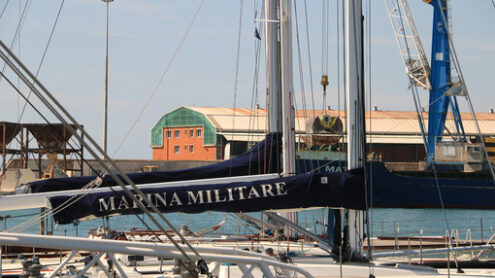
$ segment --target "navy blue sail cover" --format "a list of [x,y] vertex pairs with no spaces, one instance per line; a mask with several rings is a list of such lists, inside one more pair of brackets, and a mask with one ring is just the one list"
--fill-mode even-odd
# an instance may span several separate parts
[[[234,158],[210,165],[194,168],[180,170],[151,172],[133,173],[126,175],[136,184],[141,184],[165,182],[212,178],[273,173],[279,172],[280,166],[280,135],[275,134],[268,134],[265,139],[261,141],[246,152]],[[84,177],[57,178],[33,182],[29,184],[32,193],[79,189],[81,188],[96,178],[96,176],[82,176]],[[101,187],[115,186],[118,183],[109,175],[102,177],[103,181]]]
[[[207,211],[234,212],[252,212],[275,209],[293,209],[315,207],[340,207],[363,210],[366,206],[365,200],[364,169],[354,169],[353,170],[340,173],[322,174],[304,174],[281,178],[249,182],[240,182],[225,184],[211,184],[142,189],[143,192],[158,209],[163,212],[173,212],[196,213]],[[55,221],[60,224],[66,224],[78,219],[92,216],[99,217],[117,214],[131,214],[142,213],[136,203],[121,189],[103,193],[92,193],[85,196],[67,208],[54,215]],[[54,209],[73,196],[57,196],[48,199]],[[135,195],[140,200],[139,196]]]

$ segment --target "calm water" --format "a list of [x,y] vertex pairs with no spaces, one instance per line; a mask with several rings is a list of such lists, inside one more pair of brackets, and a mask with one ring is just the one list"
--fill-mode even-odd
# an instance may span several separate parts
[[[370,214],[373,236],[393,236],[396,229],[399,236],[419,235],[421,229],[424,235],[445,235],[447,230],[444,212],[439,209],[374,209]],[[485,210],[450,209],[445,212],[447,217],[450,230],[458,231],[458,237],[463,239],[471,233],[472,239],[488,238],[495,230],[495,211]],[[226,222],[218,232],[220,233],[243,234],[255,233],[256,229],[246,225],[240,225],[240,221],[234,215],[222,213],[211,212],[198,214],[186,214],[178,213],[165,215],[177,228],[181,225],[188,225],[191,230],[199,230],[217,224],[225,218]],[[103,225],[103,219],[93,219],[86,221],[82,221],[77,224],[59,225],[53,224],[54,234],[61,235],[86,237],[90,229]],[[38,208],[28,210],[0,212],[1,219],[0,230],[10,229],[33,218],[39,212]],[[299,213],[299,224],[313,232],[322,233],[325,216],[323,210],[303,211]],[[109,218],[110,228],[122,231],[129,230],[134,227],[145,228],[144,224],[135,216],[114,216]],[[20,229],[10,230],[15,232],[32,233],[39,233],[39,223],[32,221]],[[150,227],[155,228],[146,217],[140,216]],[[260,213],[249,213],[254,217],[260,219]]]

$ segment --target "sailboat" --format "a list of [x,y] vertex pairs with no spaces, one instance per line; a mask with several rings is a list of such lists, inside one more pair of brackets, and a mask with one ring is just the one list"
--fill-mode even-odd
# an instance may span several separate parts
[[[296,209],[317,206],[347,208],[347,235],[352,257],[363,256],[362,246],[364,226],[363,211],[366,207],[366,188],[362,167],[364,162],[363,125],[363,99],[361,62],[362,56],[360,38],[354,34],[361,34],[361,1],[346,1],[346,65],[346,80],[348,93],[349,167],[350,171],[344,173],[295,175],[295,164],[291,98],[292,86],[290,34],[291,22],[291,1],[265,1],[267,28],[267,34],[274,33],[280,28],[281,85],[280,90],[282,107],[281,130],[273,132],[282,134],[283,158],[283,172],[281,176],[242,177],[234,181],[230,178],[223,180],[218,179],[186,181],[170,183],[137,185],[123,172],[117,166],[89,135],[85,134],[86,141],[78,138],[95,158],[102,154],[101,164],[121,188],[99,188],[94,191],[80,192],[55,192],[43,193],[52,208],[66,213],[59,212],[53,215],[60,223],[90,216],[101,216],[114,214],[133,213],[140,209],[168,236],[161,223],[168,223],[161,211],[175,211],[196,212],[208,210],[239,211],[285,209]],[[183,273],[183,277],[195,277],[200,275],[226,277],[235,276],[252,277],[288,277],[296,273],[304,277],[323,276],[337,276],[368,277],[371,268],[379,276],[397,276],[436,275],[435,271],[422,269],[418,270],[376,267],[369,264],[353,265],[329,264],[328,258],[292,265],[276,261],[271,257],[241,250],[196,246],[192,246],[181,236],[182,244],[169,237],[171,244],[143,243],[48,236],[39,236],[8,233],[0,233],[0,244],[70,249],[71,253],[50,273],[49,277],[54,277],[81,249],[91,252],[88,262],[75,277],[80,277],[94,265],[98,265],[103,273],[111,278],[113,272],[108,264],[102,263],[102,257],[105,253],[122,277],[131,276],[120,265],[113,254],[120,253],[138,256],[154,256],[177,259],[178,272],[172,272],[177,275]],[[0,42],[0,56],[71,131],[69,123],[77,127],[78,123],[59,104],[42,84],[27,69],[4,44]],[[269,49],[276,49],[278,43],[272,35]],[[104,181],[100,177],[90,185],[97,187]],[[118,172],[119,176],[110,171],[109,165]]]
[[[443,207],[452,208],[495,209],[494,194],[494,181],[487,173],[451,171],[390,171],[382,161],[372,161],[367,168],[373,184],[373,193],[368,201],[378,208],[438,208]],[[281,166],[274,162],[274,158],[260,153],[261,145],[243,156],[245,160],[231,160],[221,166],[217,166],[181,171],[157,173],[146,173],[130,174],[129,177],[136,183],[147,183],[230,176],[246,175],[275,172],[279,172]],[[89,183],[94,177],[72,179],[52,179],[44,181],[31,183],[27,186],[26,192],[44,192],[62,190],[78,189]],[[290,173],[302,173],[308,169],[314,169],[321,165],[329,165],[318,170],[324,173],[328,170],[338,168],[346,162],[342,161],[329,162],[313,159],[296,159],[295,170],[291,168]],[[268,138],[266,144],[272,144],[278,140],[281,127],[276,127],[277,117],[271,109],[279,105],[271,105],[269,109],[270,117],[269,125],[273,138]],[[467,154],[462,156],[480,158],[486,156],[481,153],[478,143],[475,147],[461,142],[467,150],[476,150],[477,154]],[[111,186],[117,183],[109,176],[105,176],[100,186]],[[443,20],[439,14],[440,7],[436,5],[437,14],[433,26],[437,25]],[[268,88],[273,88],[273,84],[277,84],[281,81],[273,78]],[[448,43],[448,37],[443,33],[442,44]],[[443,68],[437,67],[439,72],[443,70],[442,76],[448,72]],[[273,98],[271,102],[276,103],[275,93],[268,95]],[[435,129],[436,135],[431,137],[438,137],[440,127]],[[470,167],[474,164],[469,162],[464,165]],[[415,83],[425,83],[423,75],[422,80]],[[265,153],[273,156],[272,152],[268,151]],[[429,153],[430,160],[434,153]],[[273,166],[265,169],[265,165]],[[447,52],[443,56],[450,56]],[[423,73],[429,71],[422,69]],[[430,142],[437,140],[431,138]],[[478,162],[476,167],[481,167]],[[443,77],[447,80],[451,77]],[[443,88],[445,84],[440,84]]]

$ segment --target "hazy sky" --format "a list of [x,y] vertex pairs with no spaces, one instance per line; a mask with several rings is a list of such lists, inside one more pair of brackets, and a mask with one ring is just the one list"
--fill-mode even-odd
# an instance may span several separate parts
[[[153,0],[116,0],[110,4],[109,129],[109,153],[114,156],[118,146],[152,94],[175,52],[201,1]],[[151,129],[162,115],[180,106],[209,106],[230,107],[234,106],[234,96],[238,32],[241,1],[225,0],[207,0],[165,80],[145,112],[141,121],[117,155],[118,158],[151,158],[150,137]],[[40,80],[66,107],[97,141],[102,141],[105,50],[105,4],[100,0],[66,0],[58,24],[39,75]],[[493,80],[495,74],[495,8],[490,0],[452,0],[452,27],[456,49],[476,111],[484,112],[495,107]],[[384,110],[414,110],[402,63],[383,0],[371,0],[372,41],[371,48],[372,104]],[[31,4],[18,41],[12,49],[32,71],[36,72],[61,2],[57,0],[34,0]],[[242,25],[236,107],[250,107],[253,89],[255,58],[254,18],[256,9],[259,18],[261,1],[245,0],[242,7]],[[319,109],[322,104],[322,90],[319,84],[322,70],[321,0],[307,0],[309,31],[315,105]],[[335,108],[339,106],[337,102],[337,51],[336,0],[330,2],[329,53],[328,71],[330,82],[327,103]],[[410,0],[410,4],[426,53],[430,57],[432,7],[419,0]],[[12,42],[13,35],[26,0],[10,0],[0,21],[0,39],[9,46]],[[12,89],[2,80],[0,84],[0,121],[16,121],[23,104]],[[297,0],[304,78],[304,87],[309,108],[311,108],[310,85],[304,7],[305,1]],[[301,91],[297,47],[294,43],[294,84],[300,109]],[[260,61],[259,83],[257,100],[264,108],[264,55]],[[34,114],[32,109],[26,109],[22,122],[37,122],[41,119]],[[1,0],[0,7],[4,7],[6,0]]]

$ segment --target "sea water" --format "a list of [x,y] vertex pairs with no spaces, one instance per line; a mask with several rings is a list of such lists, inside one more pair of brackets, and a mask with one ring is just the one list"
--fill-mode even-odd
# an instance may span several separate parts
[[[495,215],[492,210],[443,209],[373,209],[368,212],[370,225],[370,236],[443,236],[449,233],[460,239],[482,239],[487,240],[495,231]],[[171,213],[164,215],[178,230],[180,225],[187,225],[191,231],[201,230],[218,224],[225,219],[225,224],[215,233],[222,234],[254,234],[258,232],[257,228],[245,223],[232,213],[208,212],[197,214]],[[58,225],[49,219],[47,226],[57,235],[87,237],[89,231],[105,224],[116,231],[128,231],[133,228],[144,229],[148,227],[152,229],[158,229],[148,217],[141,215],[117,215],[109,217],[107,221],[97,218],[85,221],[78,221],[70,224]],[[38,217],[40,209],[29,209],[27,210],[7,211],[0,213],[0,230],[5,231],[38,234],[40,230]],[[299,212],[298,217],[299,225],[316,234],[324,234],[326,229],[326,210],[320,209],[318,210],[306,210]],[[261,220],[261,213],[249,213],[249,215]],[[164,229],[169,229],[163,222]]]

